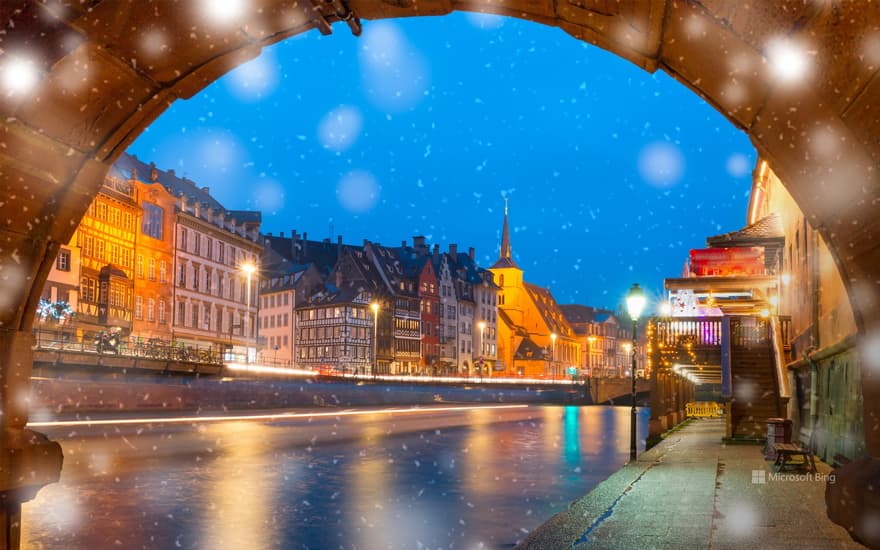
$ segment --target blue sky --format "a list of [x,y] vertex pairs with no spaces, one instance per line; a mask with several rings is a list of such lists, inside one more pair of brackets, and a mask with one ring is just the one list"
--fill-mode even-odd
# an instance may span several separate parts
[[365,237],[392,246],[421,234],[445,250],[450,243],[476,247],[478,262],[489,267],[498,255],[504,196],[509,196],[513,252],[528,281],[551,289],[558,301],[615,308],[633,282],[639,282],[659,298],[664,277],[678,276],[689,249],[703,247],[707,236],[737,229],[744,225],[754,151],[745,134],[665,73],[649,74],[622,59],[573,38],[559,30],[519,20],[459,13],[447,16],[364,23],[364,35],[354,38],[345,26],[337,24],[331,37],[311,32],[270,47],[258,59],[233,71],[188,101],[177,101],[128,150],[207,187],[229,209],[262,209],[264,231],[288,235],[293,228],[315,240],[341,234],[347,243],[360,243]]

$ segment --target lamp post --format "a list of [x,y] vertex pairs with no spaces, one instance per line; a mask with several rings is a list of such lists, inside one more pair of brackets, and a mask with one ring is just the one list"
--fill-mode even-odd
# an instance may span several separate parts
[[379,303],[374,301],[369,305],[373,313],[374,328],[373,343],[372,371],[371,373],[374,378],[377,374],[377,334]]
[[483,368],[484,360],[483,362],[484,348],[484,333],[486,326],[486,322],[481,320],[478,324],[480,331],[480,354],[479,358],[480,378],[482,383],[483,373]]
[[556,376],[555,375],[555,344],[557,337],[556,332],[550,334],[551,340],[551,377],[555,380]]
[[250,318],[251,296],[251,286],[252,276],[256,270],[255,264],[250,261],[246,261],[241,267],[246,276],[246,302],[245,339],[246,359],[245,363],[249,365],[249,350],[251,325]]
[[632,355],[631,378],[632,383],[631,392],[631,431],[630,460],[635,461],[637,456],[636,431],[636,356],[637,328],[638,320],[646,303],[646,298],[644,293],[638,284],[634,284],[628,293],[626,299],[628,312],[632,320]]

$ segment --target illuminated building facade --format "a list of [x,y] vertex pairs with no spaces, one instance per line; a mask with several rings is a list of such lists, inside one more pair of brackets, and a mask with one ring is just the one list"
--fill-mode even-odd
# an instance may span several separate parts
[[503,369],[496,372],[502,376],[515,376],[564,378],[571,375],[571,369],[580,370],[581,354],[581,343],[549,290],[523,281],[523,272],[512,258],[508,219],[508,210],[506,205],[499,258],[490,269],[500,290],[498,296],[498,355]]

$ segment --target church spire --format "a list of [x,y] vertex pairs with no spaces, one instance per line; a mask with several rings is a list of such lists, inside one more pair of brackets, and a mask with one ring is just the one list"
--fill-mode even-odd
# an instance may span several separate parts
[[499,259],[511,259],[511,251],[508,220],[508,198],[504,197],[505,206],[504,209],[504,217],[501,242],[500,254]]
[[505,197],[504,217],[499,258],[492,267],[497,268],[509,267],[518,268],[512,257],[508,217],[508,198]]

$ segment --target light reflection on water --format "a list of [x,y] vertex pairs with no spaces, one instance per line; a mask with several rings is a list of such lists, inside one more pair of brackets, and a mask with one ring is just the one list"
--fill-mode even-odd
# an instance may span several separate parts
[[[532,407],[530,419],[498,423],[488,410],[469,411],[468,426],[387,435],[380,425],[362,420],[359,436],[339,443],[287,446],[283,433],[296,427],[248,422],[226,422],[162,436],[171,442],[205,441],[205,452],[184,452],[172,458],[111,460],[101,451],[64,444],[66,461],[62,482],[43,489],[36,500],[24,506],[23,548],[134,548],[267,549],[280,548],[507,548],[626,463],[629,450],[629,409],[605,407]],[[648,410],[639,410],[639,434],[646,434]],[[94,469],[92,456],[101,456],[102,469]]]

